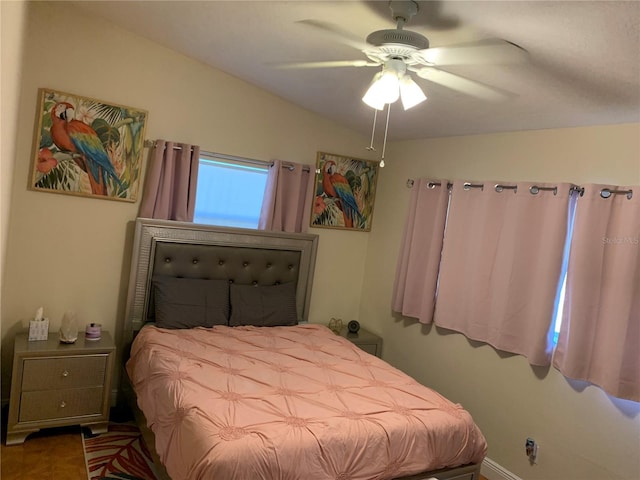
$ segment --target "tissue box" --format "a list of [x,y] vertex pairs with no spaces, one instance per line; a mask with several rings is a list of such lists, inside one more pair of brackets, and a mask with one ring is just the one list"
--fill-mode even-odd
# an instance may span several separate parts
[[41,320],[30,320],[28,341],[32,341],[43,340],[48,340],[49,318],[45,318]]

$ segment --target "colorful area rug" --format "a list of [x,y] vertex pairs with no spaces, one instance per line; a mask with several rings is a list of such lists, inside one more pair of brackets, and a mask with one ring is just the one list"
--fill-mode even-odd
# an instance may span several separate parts
[[110,422],[107,433],[93,435],[87,432],[83,433],[83,445],[89,480],[157,480],[150,452],[144,442],[141,434],[134,422],[118,423]]

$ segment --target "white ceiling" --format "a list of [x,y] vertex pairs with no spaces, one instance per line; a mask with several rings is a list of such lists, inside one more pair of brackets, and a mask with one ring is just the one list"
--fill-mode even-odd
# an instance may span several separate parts
[[[640,2],[636,1],[419,1],[420,11],[406,27],[428,37],[432,48],[491,38],[505,39],[526,49],[531,57],[525,65],[455,66],[445,70],[514,93],[507,101],[494,102],[478,99],[414,77],[429,97],[425,103],[404,112],[398,101],[392,108],[388,137],[393,140],[589,125],[640,122]],[[73,3],[126,29],[206,63],[359,132],[370,136],[374,112],[360,100],[377,68],[346,68],[287,70],[274,68],[276,62],[366,59],[361,52],[340,42],[332,35],[298,21],[311,19],[330,23],[363,39],[374,30],[396,27],[386,1],[154,1],[91,1]]]

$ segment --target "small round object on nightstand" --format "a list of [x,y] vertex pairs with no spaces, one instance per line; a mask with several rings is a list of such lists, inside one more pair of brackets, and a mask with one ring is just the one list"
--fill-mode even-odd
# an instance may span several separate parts
[[99,341],[101,338],[101,330],[102,324],[92,323],[86,326],[85,335],[85,339],[92,341]]
[[359,331],[360,327],[360,326],[359,322],[355,320],[351,320],[350,322],[349,320],[347,327],[349,332],[352,333],[356,333]]

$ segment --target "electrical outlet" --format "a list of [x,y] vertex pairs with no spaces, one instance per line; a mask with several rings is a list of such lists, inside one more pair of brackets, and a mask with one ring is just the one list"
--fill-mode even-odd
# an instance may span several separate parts
[[526,454],[529,458],[530,463],[533,464],[537,463],[538,450],[539,446],[537,442],[532,438],[526,438],[525,446],[525,450]]

